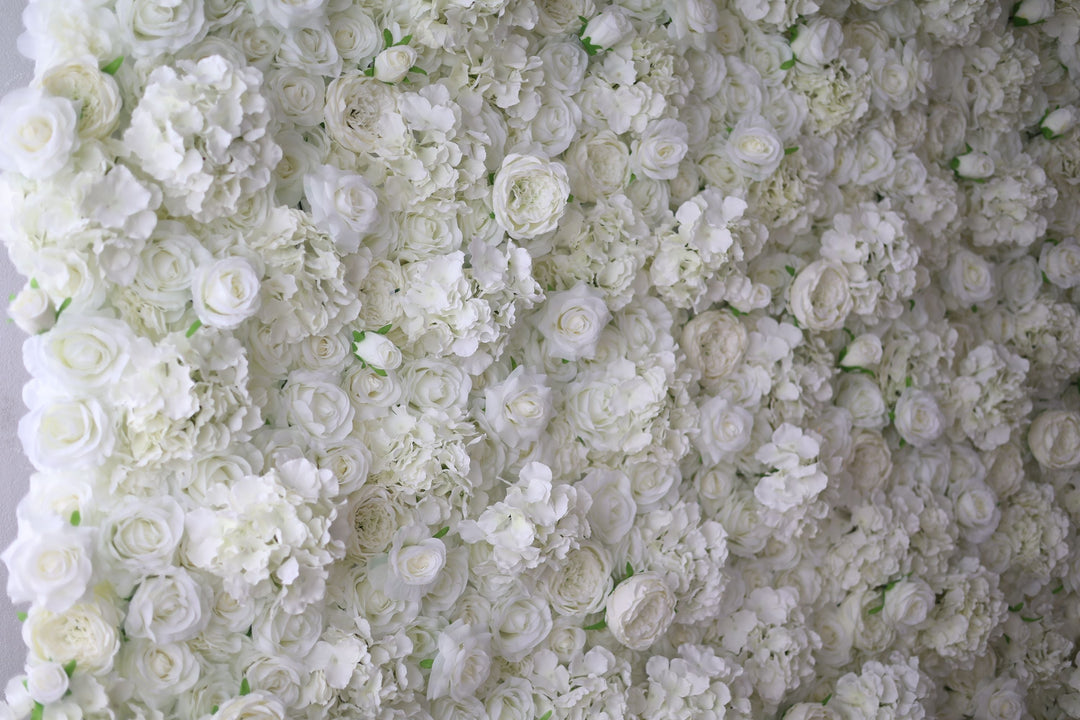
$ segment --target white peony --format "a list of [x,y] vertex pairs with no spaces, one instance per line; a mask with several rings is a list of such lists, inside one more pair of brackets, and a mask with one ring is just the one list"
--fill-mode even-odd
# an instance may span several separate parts
[[727,159],[750,180],[763,181],[776,171],[785,155],[783,143],[767,120],[759,116],[750,116],[739,120],[728,137],[725,147]]
[[539,440],[553,413],[552,392],[545,375],[521,366],[511,372],[503,382],[488,387],[485,391],[485,405],[484,414],[492,430],[501,441],[512,447],[518,447]]
[[303,185],[306,198],[311,208],[312,218],[320,228],[330,234],[343,254],[357,252],[363,237],[376,226],[380,219],[378,194],[362,175],[344,172],[331,165],[324,165],[304,176]]
[[815,331],[826,331],[840,329],[854,305],[852,296],[848,271],[844,265],[825,260],[816,260],[805,267],[797,274],[789,289],[789,307],[801,326]]
[[606,625],[618,642],[632,650],[646,650],[666,633],[674,618],[676,598],[664,581],[656,573],[638,573],[620,583],[606,599]]
[[1071,469],[1080,466],[1080,414],[1066,410],[1050,410],[1042,413],[1032,422],[1027,436],[1028,444],[1034,457],[1043,467],[1053,470]]
[[494,187],[492,193],[492,205],[496,222],[514,239],[530,239],[555,229],[565,210],[570,192],[570,184],[565,168],[561,163],[549,161],[530,155],[511,153],[505,157],[495,177]]

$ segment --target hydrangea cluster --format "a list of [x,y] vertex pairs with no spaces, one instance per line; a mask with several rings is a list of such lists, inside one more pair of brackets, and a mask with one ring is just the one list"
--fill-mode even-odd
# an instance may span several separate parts
[[26,645],[25,671],[5,686],[0,720],[645,719],[1080,718],[1080,68],[1080,10],[1075,2],[936,0],[31,0],[18,48],[36,64],[33,84],[0,100],[0,237],[27,284],[10,298],[30,375],[19,436],[35,471],[17,511],[18,537],[3,554]]

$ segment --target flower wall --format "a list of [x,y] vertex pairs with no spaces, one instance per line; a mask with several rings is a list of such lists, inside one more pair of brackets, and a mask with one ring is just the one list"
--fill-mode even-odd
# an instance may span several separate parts
[[10,299],[30,374],[19,437],[36,471],[17,510],[19,536],[2,556],[22,622],[26,671],[7,683],[0,720],[431,718],[563,719],[1080,717],[1077,521],[1080,517],[1080,242],[1080,6],[1066,1],[623,0],[34,0],[18,48],[36,63],[33,83],[0,101],[0,237],[27,284]]

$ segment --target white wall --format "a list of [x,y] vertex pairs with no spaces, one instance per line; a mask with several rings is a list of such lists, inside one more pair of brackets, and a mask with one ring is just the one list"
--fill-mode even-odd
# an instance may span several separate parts
[[[0,548],[6,548],[16,535],[15,506],[25,492],[31,467],[23,454],[16,435],[17,422],[25,410],[21,400],[21,389],[27,378],[21,359],[21,348],[24,336],[13,324],[0,320]],[[15,48],[16,39],[21,30],[20,15],[28,0],[0,0],[0,96],[17,87],[26,86],[31,78],[32,64],[18,54]],[[15,608],[6,595],[7,570],[0,562],[0,649],[0,691],[8,679],[22,671],[25,654]],[[6,297],[22,287],[23,281],[10,264],[6,251],[0,248],[0,307],[5,308],[0,317],[6,318]]]

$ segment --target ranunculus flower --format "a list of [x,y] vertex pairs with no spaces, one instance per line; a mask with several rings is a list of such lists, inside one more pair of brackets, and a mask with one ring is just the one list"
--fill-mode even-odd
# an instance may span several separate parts
[[563,164],[528,155],[512,153],[505,157],[499,170],[496,174],[492,197],[493,210],[496,222],[514,239],[530,239],[555,229],[566,207],[570,191],[570,184]]
[[608,628],[619,642],[632,650],[646,650],[666,633],[674,618],[676,600],[674,595],[657,573],[638,573],[621,582],[609,595],[606,604],[606,622]]
[[804,267],[795,278],[789,289],[789,307],[802,327],[820,331],[836,330],[841,328],[853,307],[849,276],[844,265],[825,260],[817,260]]

